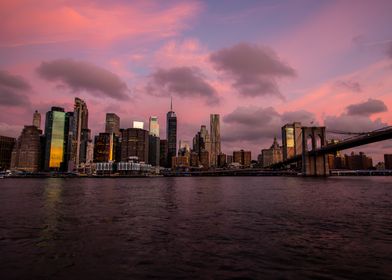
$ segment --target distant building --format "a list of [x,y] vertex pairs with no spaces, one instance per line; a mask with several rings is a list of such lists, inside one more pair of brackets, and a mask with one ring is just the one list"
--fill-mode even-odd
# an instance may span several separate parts
[[199,159],[200,165],[202,165],[204,169],[208,169],[210,166],[210,161],[209,152],[206,150],[202,150],[204,151],[201,151],[199,155]]
[[149,119],[149,131],[150,135],[152,135],[156,137],[159,137],[160,135],[158,119],[159,118],[155,116],[151,116]]
[[114,161],[115,159],[115,137],[114,133],[99,133],[99,135],[96,135],[94,139],[94,162],[105,162]]
[[178,155],[181,156],[188,156],[189,158],[191,150],[190,147],[189,141],[180,140],[179,142],[179,146]]
[[41,129],[41,114],[36,110],[34,113],[33,118],[33,123],[31,123],[39,129]]
[[171,164],[172,160],[172,157],[175,157],[177,153],[177,118],[175,113],[173,110],[172,105],[172,101],[171,104],[170,110],[167,114],[166,123],[166,137],[168,144],[168,164],[172,165]]
[[65,157],[66,137],[66,114],[63,108],[59,107],[52,107],[51,110],[46,113],[45,128],[45,135],[46,139],[45,148],[45,154],[44,169],[48,171],[52,170],[59,171],[65,167],[65,163],[64,161]]
[[263,168],[271,166],[271,165],[282,161],[283,159],[283,153],[282,148],[278,143],[276,138],[275,136],[273,143],[269,149],[263,149],[261,152],[261,160],[260,164],[261,164]]
[[189,157],[187,156],[178,156],[176,157],[172,157],[172,167],[175,168],[188,168],[190,166]]
[[391,170],[392,168],[392,154],[384,154],[384,157],[385,169],[387,169]]
[[198,153],[194,152],[191,152],[190,157],[190,166],[193,167],[199,167],[200,163],[199,161],[199,157]]
[[371,158],[367,156],[362,152],[358,153],[360,154],[356,154],[353,152],[352,151],[351,155],[345,155],[345,159],[347,166],[348,169],[353,170],[363,170],[372,169],[373,167],[373,165],[372,158]]
[[142,129],[144,129],[144,122],[138,121],[133,121],[133,128]]
[[[199,162],[203,161],[202,160],[201,157],[202,151],[207,151],[209,156],[211,152],[211,140],[210,135],[209,135],[205,125],[202,125],[200,131],[198,132],[197,133],[193,139],[193,152],[197,153],[199,156]],[[210,158],[208,158],[208,161],[210,161]],[[206,155],[204,152],[204,156]],[[210,164],[209,162],[208,167]]]
[[150,134],[149,137],[149,144],[148,163],[151,164],[153,166],[160,166],[160,138],[156,136]]
[[32,125],[33,126],[25,126],[22,131],[22,132],[13,148],[11,159],[11,170],[16,170],[28,172],[36,172],[40,171],[40,166],[41,148],[42,150],[40,138],[41,132],[37,127]]
[[[85,148],[87,144],[86,143],[89,139],[82,138],[82,134],[86,136],[86,129],[88,129],[88,111],[86,102],[76,96],[74,104],[73,120],[72,129],[73,130],[72,137],[73,135],[72,143],[71,160],[76,169],[78,169],[81,163],[86,160],[86,155],[87,149]],[[81,147],[83,144],[85,147]]]
[[213,166],[217,166],[217,158],[218,156],[221,152],[221,146],[220,125],[220,118],[219,114],[211,114],[210,117],[210,130],[211,144],[210,161],[210,165]]
[[217,158],[218,159],[217,162],[217,166],[221,168],[225,167],[227,165],[226,154],[222,153],[220,153]]
[[141,129],[133,128],[129,128],[122,131],[121,154],[121,161],[124,162],[128,161],[130,157],[137,157],[140,162],[148,163],[149,139],[149,132],[145,130]]
[[119,137],[120,135],[120,117],[114,113],[108,113],[106,114],[105,129],[105,133],[114,133],[115,136]]
[[247,151],[242,150],[238,151],[234,151],[233,154],[233,162],[241,164],[244,167],[250,167],[251,165],[251,151]]
[[165,167],[169,167],[168,158],[168,144],[166,139],[161,139],[160,142],[160,166]]
[[16,142],[16,139],[12,137],[2,136],[0,136],[0,170],[6,170],[10,169],[12,151]]
[[283,160],[286,160],[295,156],[298,155],[302,154],[302,127],[300,122],[295,122],[291,124],[287,124],[282,127],[282,142]]

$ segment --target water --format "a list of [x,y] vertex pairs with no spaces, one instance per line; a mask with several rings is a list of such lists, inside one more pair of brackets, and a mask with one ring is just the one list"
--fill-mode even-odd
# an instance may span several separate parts
[[10,179],[0,180],[0,279],[132,279],[149,278],[183,279],[392,279],[392,181],[390,177],[360,177],[318,179],[274,177],[206,177],[200,178],[104,179]]

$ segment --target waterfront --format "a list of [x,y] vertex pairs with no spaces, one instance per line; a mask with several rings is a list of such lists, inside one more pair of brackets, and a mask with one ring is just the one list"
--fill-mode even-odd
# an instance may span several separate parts
[[0,279],[70,279],[91,278],[104,279],[175,278],[225,279],[239,277],[254,279],[296,279],[301,278],[316,279],[390,279],[392,274],[392,183],[389,177],[343,177],[327,178],[271,177],[199,177],[186,178],[165,178],[91,179],[6,179],[0,181]]

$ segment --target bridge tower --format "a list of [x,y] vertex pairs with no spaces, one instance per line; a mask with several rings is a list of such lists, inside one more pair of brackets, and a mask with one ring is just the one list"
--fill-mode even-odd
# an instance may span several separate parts
[[325,127],[302,127],[302,174],[305,176],[329,176],[329,168],[328,163],[327,154],[316,151],[322,147],[327,145]]

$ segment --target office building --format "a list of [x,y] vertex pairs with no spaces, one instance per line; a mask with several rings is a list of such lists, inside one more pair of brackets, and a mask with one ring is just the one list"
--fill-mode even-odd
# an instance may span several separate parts
[[371,158],[367,156],[362,152],[358,153],[360,154],[356,154],[352,151],[351,155],[345,155],[345,160],[347,168],[351,170],[365,170],[372,169],[373,165],[372,158]]
[[225,167],[227,164],[227,158],[226,154],[222,153],[221,152],[218,156],[217,166],[221,168]]
[[210,165],[212,166],[216,166],[217,164],[217,156],[221,153],[221,149],[220,128],[220,118],[219,114],[211,114],[210,117],[210,134],[211,142],[210,161]]
[[167,140],[165,139],[161,139],[160,142],[160,166],[165,167],[169,167],[168,158],[168,147]]
[[44,168],[46,171],[53,170],[59,171],[61,169],[65,168],[64,161],[65,157],[66,137],[66,129],[65,125],[66,121],[66,114],[63,108],[57,107],[52,107],[51,110],[46,113],[45,128],[45,136],[46,140],[45,147],[45,155]]
[[14,147],[16,140],[15,138],[11,137],[4,136],[0,136],[0,170],[6,170],[10,169],[12,151]]
[[33,118],[33,123],[31,123],[39,129],[41,129],[41,114],[36,110],[34,113]]
[[159,128],[158,117],[154,116],[151,116],[149,119],[149,131],[150,135],[152,135],[158,137],[160,136],[159,131],[160,133]]
[[160,138],[156,136],[150,134],[149,137],[149,144],[148,163],[151,164],[153,166],[159,166],[160,164]]
[[278,144],[277,139],[275,136],[273,143],[269,149],[263,149],[261,152],[261,162],[259,162],[260,165],[265,168],[271,166],[271,165],[282,161],[283,159],[283,152],[282,147]]
[[29,172],[36,172],[40,171],[41,145],[40,136],[41,132],[36,126],[32,125],[30,126],[25,126],[22,131],[22,132],[14,146],[11,157],[11,170],[15,170]]
[[73,125],[72,123],[73,133],[71,159],[74,164],[76,169],[78,169],[81,163],[86,160],[86,154],[87,150],[84,146],[82,149],[82,141],[84,141],[83,145],[86,145],[86,138],[82,138],[87,134],[86,129],[88,129],[88,112],[87,105],[84,100],[79,98],[75,98],[73,120]]
[[392,168],[392,154],[384,154],[384,159],[385,169],[387,169],[391,170]]
[[115,154],[116,146],[115,137],[114,133],[100,133],[94,137],[94,152],[93,161],[96,162],[105,162],[114,161],[115,159]]
[[244,167],[250,167],[251,165],[251,151],[247,151],[242,150],[238,151],[234,151],[233,154],[233,162],[238,163]]
[[119,137],[120,135],[120,117],[118,116],[114,113],[108,113],[106,114],[105,127],[105,133],[114,133],[115,136]]
[[166,123],[166,137],[168,144],[168,160],[167,158],[168,164],[172,165],[171,164],[172,160],[172,157],[175,157],[177,153],[177,118],[175,113],[173,110],[172,105],[172,101],[171,104],[170,110],[167,114]]
[[121,152],[121,161],[126,162],[132,158],[137,158],[138,161],[148,163],[149,141],[149,132],[145,130],[136,128],[129,128],[122,131]]

